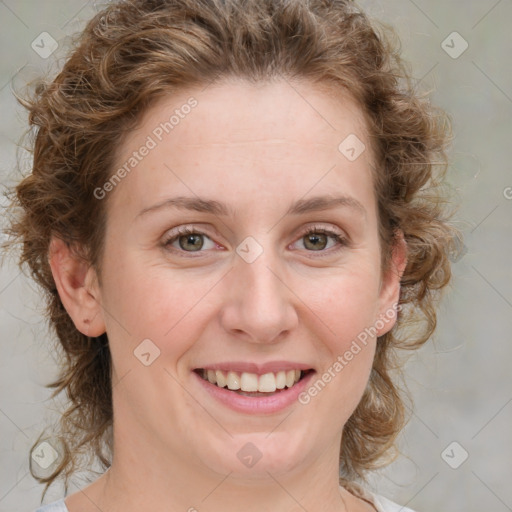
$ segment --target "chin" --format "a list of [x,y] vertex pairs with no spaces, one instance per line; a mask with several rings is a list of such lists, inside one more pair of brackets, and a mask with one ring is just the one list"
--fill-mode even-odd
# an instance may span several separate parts
[[289,475],[306,463],[308,453],[306,433],[301,433],[281,430],[274,432],[262,432],[235,434],[231,437],[225,436],[222,440],[218,438],[211,442],[200,455],[201,462],[209,469],[225,477],[229,473],[231,478],[243,481],[257,481],[269,478],[269,474],[276,477],[282,474]]

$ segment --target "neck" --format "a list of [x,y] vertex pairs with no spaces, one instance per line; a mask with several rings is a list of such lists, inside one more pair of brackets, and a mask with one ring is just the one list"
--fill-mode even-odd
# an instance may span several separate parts
[[347,508],[339,488],[337,448],[333,446],[313,459],[305,460],[301,467],[281,474],[278,470],[259,471],[257,477],[242,476],[234,472],[218,473],[187,457],[177,457],[150,443],[148,439],[134,435],[132,430],[129,440],[123,439],[122,432],[116,432],[113,438],[120,441],[114,444],[114,456],[111,468],[97,482],[91,500],[102,510],[110,512],[149,510],[156,512],[182,511],[195,512],[206,510],[210,512],[233,512],[237,511],[258,512],[265,510],[300,512],[311,510],[326,512],[346,512]]

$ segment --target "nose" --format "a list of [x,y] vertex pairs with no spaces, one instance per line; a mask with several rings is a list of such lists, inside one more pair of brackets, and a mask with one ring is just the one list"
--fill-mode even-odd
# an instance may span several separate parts
[[297,299],[282,267],[277,260],[265,252],[255,261],[249,264],[237,255],[233,270],[229,273],[227,298],[223,305],[220,317],[223,328],[229,333],[252,343],[267,344],[275,343],[282,339],[298,325],[298,319],[296,303]]

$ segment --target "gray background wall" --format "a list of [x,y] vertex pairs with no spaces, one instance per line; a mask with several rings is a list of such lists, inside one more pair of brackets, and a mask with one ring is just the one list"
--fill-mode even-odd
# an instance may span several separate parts
[[[442,305],[439,326],[435,339],[411,358],[407,367],[408,381],[416,404],[412,418],[399,442],[403,455],[390,467],[374,476],[371,483],[382,493],[421,512],[492,510],[498,512],[512,510],[512,391],[510,365],[512,358],[512,267],[511,263],[512,175],[511,127],[512,107],[511,34],[512,0],[451,1],[433,0],[365,0],[360,3],[375,17],[392,24],[397,30],[419,87],[433,89],[433,101],[448,110],[454,121],[455,138],[451,155],[450,180],[459,195],[458,225],[465,233],[466,254],[454,266],[455,276],[451,290]],[[0,270],[0,322],[1,328],[0,387],[0,512],[31,511],[38,505],[42,489],[28,473],[28,451],[44,423],[55,417],[56,404],[47,401],[49,393],[43,386],[54,376],[55,364],[37,290],[10,262]],[[9,184],[18,177],[14,174],[16,143],[25,127],[24,113],[16,105],[11,90],[37,75],[41,70],[56,69],[68,35],[80,29],[98,7],[96,2],[80,0],[0,0],[0,108],[0,168],[2,185]],[[51,58],[44,58],[51,45],[47,38],[42,46],[39,35],[47,31],[60,45]],[[59,497],[63,490],[55,487],[46,501]],[[38,53],[30,46],[34,40],[39,43]]]

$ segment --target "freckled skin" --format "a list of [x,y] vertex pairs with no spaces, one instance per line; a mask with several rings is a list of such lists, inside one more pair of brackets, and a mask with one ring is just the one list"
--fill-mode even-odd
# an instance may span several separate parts
[[[109,193],[107,229],[98,314],[109,337],[113,361],[114,437],[114,461],[111,469],[87,490],[105,510],[232,510],[298,510],[291,494],[307,510],[351,510],[371,510],[365,503],[338,489],[338,457],[342,428],[361,399],[371,368],[376,342],[374,338],[306,405],[296,403],[282,412],[265,415],[245,415],[225,407],[204,392],[191,370],[221,361],[291,361],[309,364],[321,376],[350,346],[356,336],[392,307],[398,297],[398,277],[381,273],[376,207],[371,172],[371,153],[361,112],[349,97],[333,97],[305,83],[290,85],[285,81],[255,86],[239,81],[190,90],[166,98],[147,111],[139,128],[128,136],[116,156],[119,167],[150,133],[193,95],[199,104]],[[174,196],[210,198],[227,204],[235,216],[227,216],[165,208],[138,217],[140,210]],[[365,214],[345,206],[293,216],[284,215],[293,202],[319,195],[343,195],[356,199],[364,208]],[[349,241],[342,247],[329,238],[328,249],[321,251],[308,250],[303,231],[312,225],[335,231]],[[178,242],[163,246],[179,226],[204,234],[202,251],[186,253]],[[339,152],[338,145],[350,134],[356,134],[368,149],[352,163]],[[145,367],[133,354],[143,339],[151,339],[161,352],[151,365]],[[253,263],[247,263],[236,252],[237,245],[249,236],[254,238],[264,251]],[[236,453],[249,442],[263,455],[251,469],[241,463]],[[68,498],[69,512],[90,507],[79,493]],[[392,328],[394,320],[386,323],[379,335]]]

